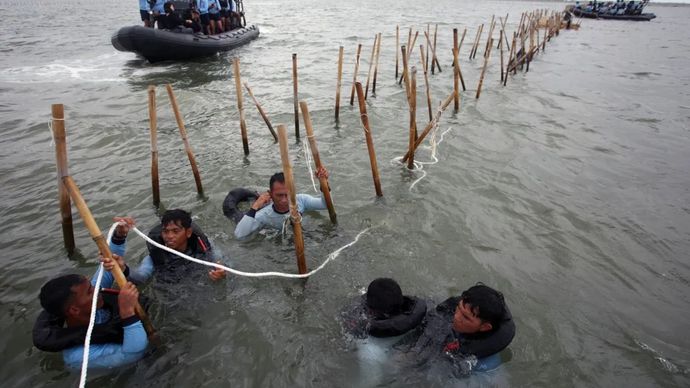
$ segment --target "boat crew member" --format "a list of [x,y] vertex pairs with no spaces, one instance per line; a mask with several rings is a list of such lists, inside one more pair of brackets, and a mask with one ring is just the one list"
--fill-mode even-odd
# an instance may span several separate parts
[[[241,219],[237,225],[234,233],[236,238],[241,239],[248,237],[253,233],[262,228],[271,228],[281,230],[286,219],[290,217],[290,211],[288,193],[288,189],[285,183],[284,174],[281,172],[275,174],[270,178],[269,185],[269,190],[261,194],[251,206],[251,208]],[[301,214],[307,211],[316,210],[322,210],[327,208],[324,197],[315,197],[305,194],[297,194],[296,197],[298,212]],[[316,170],[315,175],[319,178],[328,178],[328,171],[322,167]]]
[[[70,274],[50,280],[41,288],[39,299],[44,310],[37,319],[33,331],[33,342],[38,349],[49,351],[62,351],[64,362],[68,369],[77,370],[81,367],[84,350],[84,342],[90,318],[94,288],[97,276],[92,277],[91,283],[84,275]],[[142,358],[148,345],[147,336],[139,317],[134,313],[139,294],[137,289],[132,283],[128,283],[118,291],[113,290],[104,296],[105,292],[99,293],[94,330],[92,335],[88,361],[90,369],[104,369],[117,367],[133,363]],[[112,286],[115,277],[109,272],[103,272],[101,287],[108,288]],[[115,298],[112,292],[118,293]]]
[[181,18],[175,13],[174,5],[171,1],[167,1],[164,5],[165,14],[161,18],[159,21],[159,26],[162,25],[164,29],[172,30],[178,28],[184,24]]
[[[157,28],[162,29],[166,27],[161,23],[161,19],[164,19],[165,11],[164,7],[165,1],[166,0],[155,0],[155,2],[152,7],[152,11],[154,19],[154,22],[157,23]],[[152,22],[151,27],[153,27],[153,23]]]
[[219,0],[208,0],[208,10],[210,22],[210,34],[217,34],[223,32],[220,16],[221,7]]
[[151,27],[150,18],[151,20],[151,7],[148,0],[139,0],[141,21],[143,22],[145,27]]
[[202,28],[203,33],[207,35],[209,34],[210,17],[209,16],[209,2],[213,0],[197,0],[197,8],[199,12],[200,16],[200,20]]
[[220,20],[222,27],[222,32],[230,31],[230,26],[228,17],[229,17],[231,10],[231,6],[230,2],[233,0],[219,0],[220,8]]
[[[145,283],[155,274],[156,280],[167,283],[177,283],[201,270],[204,266],[186,260],[164,250],[148,244],[149,255],[145,257],[139,267],[135,269],[129,268],[123,258],[126,251],[126,238],[129,230],[136,222],[130,217],[116,217],[115,220],[123,223],[116,228],[110,246],[113,253],[113,259],[101,258],[106,269],[112,269],[116,262],[127,275],[128,279],[137,284]],[[195,258],[210,261],[216,260],[215,250],[203,231],[192,222],[190,213],[180,209],[166,211],[161,219],[161,223],[149,232],[149,237],[169,248]],[[216,281],[226,277],[225,271],[221,269],[213,269],[207,273],[211,280]]]
[[185,27],[190,28],[192,29],[194,33],[196,33],[201,32],[202,28],[202,27],[200,23],[200,17],[199,13],[196,9],[192,9],[191,12],[191,19],[189,19],[185,20]]

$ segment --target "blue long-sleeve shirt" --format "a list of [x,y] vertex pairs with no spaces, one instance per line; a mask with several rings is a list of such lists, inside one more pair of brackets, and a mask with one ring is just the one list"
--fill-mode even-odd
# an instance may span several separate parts
[[[290,216],[289,212],[282,213],[276,212],[272,204],[257,211],[251,210],[245,214],[236,227],[234,233],[236,238],[241,239],[245,238],[263,227],[267,227],[280,230],[286,218]],[[305,194],[297,194],[296,196],[298,211],[301,214],[306,211],[326,209],[327,206],[324,197],[315,197]]]
[[148,1],[149,0],[139,0],[140,10],[146,11],[150,11],[150,5]]
[[[110,344],[91,344],[89,354],[89,369],[97,369],[113,368],[133,363],[142,358],[148,345],[148,341],[146,333],[141,322],[138,317],[135,315],[122,321],[124,333],[123,344],[114,343]],[[68,368],[77,370],[81,368],[84,350],[84,346],[77,346],[63,351],[63,359],[65,364]],[[103,309],[97,309],[95,317],[95,323],[98,324],[104,323],[111,319],[110,311]],[[110,288],[114,282],[114,278],[112,273],[105,271],[100,285],[104,288]],[[91,284],[95,285],[100,267],[91,280]]]
[[[219,13],[221,8],[219,0],[208,0],[208,13],[211,14],[215,14]],[[211,6],[214,5],[216,6]]]
[[152,9],[153,12],[157,12],[161,14],[165,14],[164,6],[166,1],[164,0],[156,0],[156,1]]
[[203,15],[208,13],[209,1],[211,0],[198,0],[197,2],[197,6],[199,13]]

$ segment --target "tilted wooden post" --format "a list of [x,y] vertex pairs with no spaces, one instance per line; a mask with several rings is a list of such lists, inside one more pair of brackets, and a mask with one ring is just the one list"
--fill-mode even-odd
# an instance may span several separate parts
[[381,46],[381,42],[382,34],[378,32],[378,40],[376,52],[376,56],[374,68],[374,72],[372,90],[372,94],[375,95],[377,79],[378,66]]
[[298,92],[298,86],[297,63],[297,54],[293,52],[292,57],[292,64],[293,86],[293,99],[294,113],[295,129],[295,133],[296,139],[300,139],[299,123]]
[[60,212],[64,246],[70,256],[75,252],[75,245],[70,197],[62,182],[64,177],[69,175],[68,168],[64,114],[64,108],[62,104],[54,104],[51,106],[52,118],[52,129],[55,146],[57,170],[58,194]]
[[338,120],[339,118],[340,99],[341,89],[342,72],[344,52],[344,47],[340,45],[339,50],[337,78],[335,104],[335,119]]
[[[187,134],[182,116],[179,110],[173,90],[170,84],[167,84],[166,87],[178,126],[190,164],[192,169],[198,194],[203,195],[203,189],[200,176],[193,152],[187,137]],[[245,150],[248,154],[248,149]]]
[[[414,65],[411,70],[411,78],[410,82],[411,86],[411,94],[409,111],[410,113],[409,145],[409,152],[410,158],[408,159],[407,168],[412,170],[414,167],[414,147],[416,139],[416,76],[417,70]],[[432,67],[433,65],[433,59],[432,61]]]
[[378,33],[375,37],[369,62],[369,68],[367,73],[367,77],[365,89],[365,100],[368,96],[368,93],[370,81],[372,74],[373,66],[376,53],[376,50],[378,38]]
[[[416,140],[414,149],[418,148],[426,137],[434,127],[440,119],[441,115],[452,101],[454,96],[454,92],[451,92],[442,103],[433,120],[430,121],[421,133]],[[402,159],[402,163],[406,163],[411,156],[408,148],[408,151]]]
[[503,31],[501,28],[500,33],[499,40],[500,54],[500,58],[501,78],[501,82],[503,82],[504,78],[504,48],[503,41],[504,43],[503,36]]
[[249,153],[248,137],[245,118],[244,114],[242,90],[241,86],[240,65],[239,58],[235,58],[233,61],[233,66],[237,99],[237,103],[240,119],[240,124],[241,134],[244,152],[245,156],[250,154]]
[[154,85],[149,85],[148,90],[148,101],[149,121],[150,133],[151,155],[151,178],[153,202],[154,206],[158,207],[160,203],[159,178],[158,167],[157,129],[156,98],[156,91]]
[[288,149],[287,131],[285,125],[279,123],[277,126],[278,130],[282,167],[285,179],[285,183],[289,191],[290,207],[290,215],[293,228],[298,270],[299,274],[303,274],[307,273],[307,269],[304,250],[304,241],[301,223],[301,216],[297,208],[296,194],[291,165],[289,160]]
[[[302,111],[303,119],[310,148],[317,170],[323,167],[318,150],[318,149],[313,131],[312,123],[307,104],[304,100],[300,102],[300,107]],[[320,188],[327,206],[330,218],[333,224],[337,223],[337,218],[336,214],[330,193],[330,187],[326,178],[319,178]]]
[[481,90],[484,78],[485,73],[489,59],[491,51],[493,44],[493,39],[490,39],[489,46],[482,70],[479,83],[478,86],[476,96],[477,100],[480,96]]
[[395,48],[396,56],[395,79],[397,80],[399,76],[399,55],[398,48],[400,47],[399,40],[399,25],[396,25],[396,44]]
[[252,90],[246,81],[243,84],[249,95],[253,101],[259,113],[263,119],[267,126],[271,134],[276,142],[278,141],[278,138],[267,115],[262,107],[258,101],[255,97]]
[[366,104],[364,99],[364,95],[361,83],[357,82],[356,85],[356,90],[358,95],[358,99],[360,112],[360,116],[364,129],[368,152],[370,161],[371,169],[375,187],[376,195],[380,197],[383,196],[380,181],[373,141],[366,108]]
[[[62,182],[75,204],[87,229],[98,247],[99,252],[103,257],[112,259],[113,257],[107,242],[102,234],[80,192],[78,187],[70,176],[66,176],[62,178]],[[150,338],[155,335],[155,330],[148,316],[141,306],[137,302],[135,306],[135,311],[141,320],[145,330]],[[115,265],[111,272],[120,288],[124,287],[128,283],[119,265]]]
[[425,82],[425,87],[427,103],[428,108],[429,120],[433,119],[433,115],[431,103],[431,96],[429,83],[428,78],[428,70],[427,66],[429,58],[425,56],[424,49],[424,45],[420,45],[420,58],[423,69],[423,73]]
[[432,74],[434,74],[433,70],[434,68],[434,64],[435,62],[440,73],[441,69],[439,64],[438,63],[436,51],[435,47],[432,44],[429,36],[425,31],[425,35],[427,43],[427,44],[431,46],[432,58]]
[[[454,67],[453,78],[454,102],[454,110],[457,112],[459,109],[459,76],[457,63],[458,61],[458,32],[457,28],[453,28],[453,63]],[[430,109],[430,121],[432,120],[431,107]]]
[[357,81],[357,74],[359,69],[360,57],[361,52],[362,44],[358,44],[356,55],[355,70],[354,68],[353,82],[351,91],[350,104],[352,106],[354,105],[355,87],[356,89],[355,85]]
[[434,34],[432,51],[433,55],[432,66],[432,71],[433,69],[433,63],[435,63],[437,68],[439,72],[442,72],[440,65],[440,64],[436,55],[437,51],[436,49],[437,47],[437,38],[438,24],[436,24]]

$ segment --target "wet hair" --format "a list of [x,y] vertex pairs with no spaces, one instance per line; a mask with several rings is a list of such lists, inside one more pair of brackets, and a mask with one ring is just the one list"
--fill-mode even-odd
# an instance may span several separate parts
[[376,313],[386,315],[394,315],[399,313],[402,307],[404,300],[401,288],[395,280],[388,278],[377,278],[369,284],[366,295],[366,305]]
[[273,190],[272,189],[275,182],[285,183],[285,178],[283,172],[278,172],[271,176],[269,183],[269,189]]
[[72,287],[73,287],[82,283],[87,280],[84,276],[76,274],[67,274],[48,281],[40,290],[39,298],[41,306],[48,312],[59,317],[64,318],[65,316],[65,311],[71,301],[74,294]]
[[173,6],[173,2],[171,1],[169,1],[164,4],[164,11],[167,13],[172,11],[171,8]]
[[172,209],[174,210],[169,210],[164,213],[161,219],[161,225],[165,226],[171,223],[180,225],[185,228],[190,228],[192,223],[191,214],[188,212],[181,209]]
[[461,301],[470,305],[472,310],[481,321],[490,323],[494,329],[499,326],[506,312],[505,300],[502,293],[492,288],[487,286],[480,282],[461,293]]

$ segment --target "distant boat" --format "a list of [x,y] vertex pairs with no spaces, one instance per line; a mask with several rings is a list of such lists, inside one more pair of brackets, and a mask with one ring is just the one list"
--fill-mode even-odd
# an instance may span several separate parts
[[120,28],[111,38],[111,43],[118,51],[133,52],[139,54],[151,62],[155,62],[167,60],[182,60],[210,56],[219,52],[228,51],[247,43],[259,36],[259,29],[255,25],[239,28],[226,32],[214,35],[205,35],[201,33],[193,33],[191,29],[185,28],[174,30],[163,30],[136,25]]
[[574,15],[578,17],[598,19],[621,20],[644,21],[649,21],[657,17],[654,13],[644,13],[635,15],[633,14],[611,14],[607,12],[590,12],[576,8],[573,8],[571,11]]

